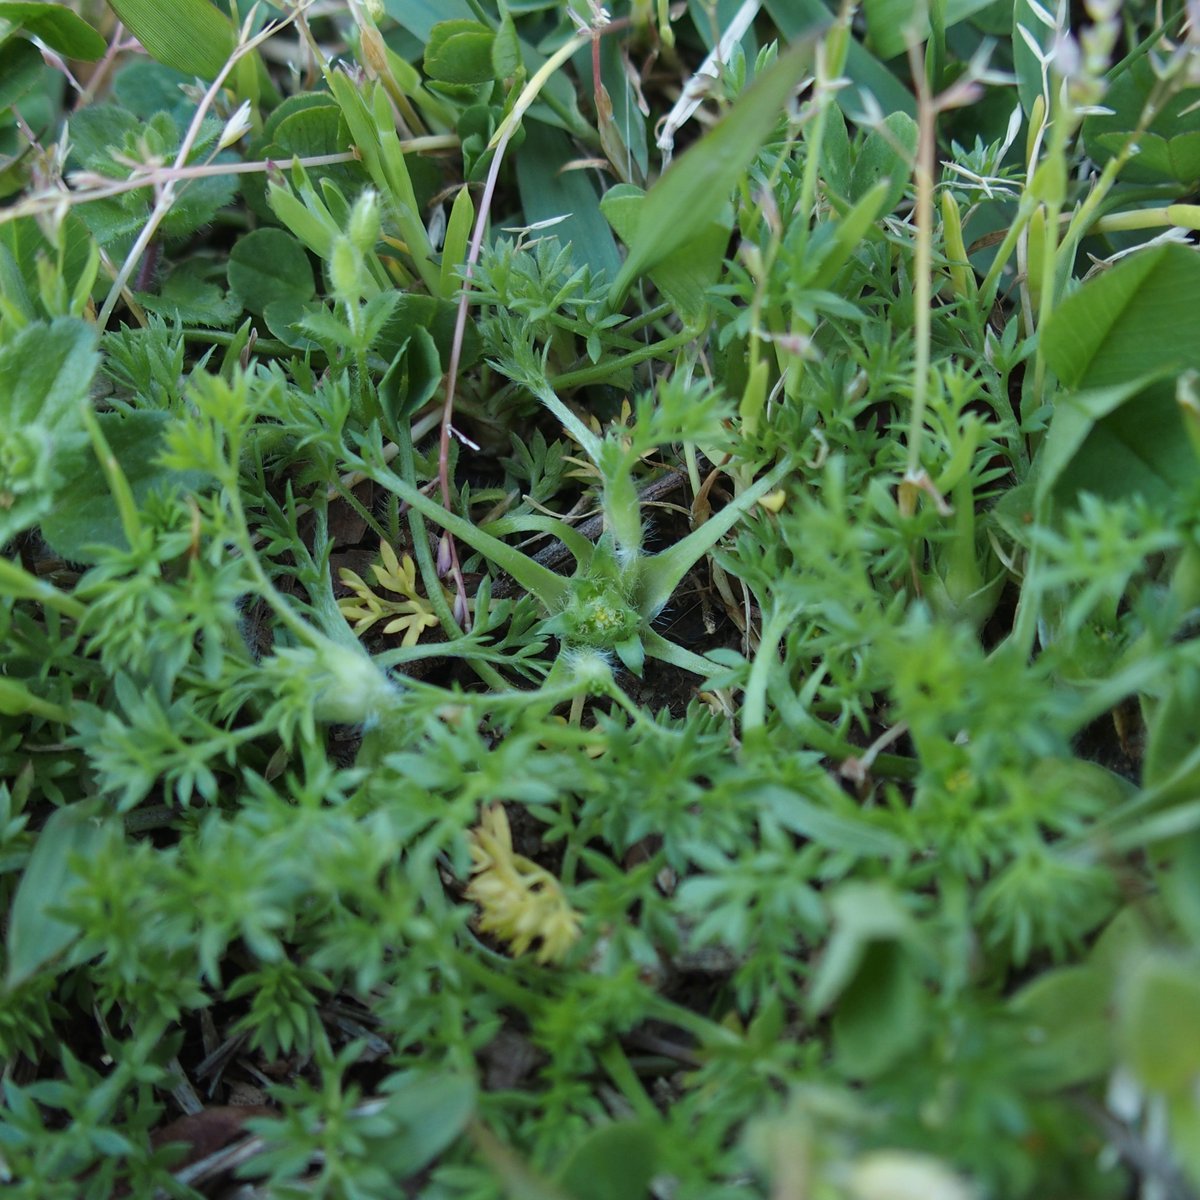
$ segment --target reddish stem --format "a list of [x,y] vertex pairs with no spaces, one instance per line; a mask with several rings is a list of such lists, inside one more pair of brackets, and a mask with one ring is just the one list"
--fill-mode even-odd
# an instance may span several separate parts
[[[469,305],[469,294],[474,265],[478,261],[501,162],[510,137],[506,130],[497,142],[486,180],[465,265],[463,281],[460,292],[446,381],[446,393],[440,430],[438,472],[443,507],[450,511],[451,497],[449,473],[449,453],[456,383],[460,362]],[[466,616],[468,612],[466,589],[454,539],[445,534],[450,559],[450,569],[456,592],[456,608]]]

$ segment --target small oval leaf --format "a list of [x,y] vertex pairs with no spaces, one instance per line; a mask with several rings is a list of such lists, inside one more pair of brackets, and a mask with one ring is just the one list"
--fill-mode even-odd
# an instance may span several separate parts
[[315,295],[314,275],[307,254],[298,240],[281,229],[267,227],[255,230],[241,238],[232,249],[227,268],[229,286],[236,292],[249,312],[261,316],[269,304],[276,301],[303,303]]

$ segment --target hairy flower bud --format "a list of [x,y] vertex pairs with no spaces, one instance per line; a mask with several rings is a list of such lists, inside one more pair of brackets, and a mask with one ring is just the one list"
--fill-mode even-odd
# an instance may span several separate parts
[[350,214],[347,230],[348,239],[360,253],[365,254],[372,250],[379,238],[381,225],[380,207],[378,193],[372,189],[365,189],[357,199]]
[[334,241],[329,262],[329,273],[334,292],[338,298],[344,302],[356,301],[362,294],[361,275],[363,265],[361,252],[347,236],[338,236]]

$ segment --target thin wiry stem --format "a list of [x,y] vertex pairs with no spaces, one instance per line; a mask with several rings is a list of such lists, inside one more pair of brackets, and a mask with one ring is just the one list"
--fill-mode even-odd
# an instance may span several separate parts
[[[225,82],[237,62],[293,21],[304,6],[300,5],[292,13],[276,22],[270,23],[252,38],[245,38],[249,22],[243,27],[243,41],[236,47],[204,94],[187,129],[173,166],[176,171],[185,166],[199,136],[203,122]],[[136,267],[176,200],[176,179],[169,178],[161,185],[154,209],[118,272],[97,318],[98,328],[104,328]]]
[[[931,334],[933,189],[934,185],[936,108],[915,43],[909,45],[909,58],[917,94],[918,141],[914,173],[916,196],[914,217],[915,231],[914,266],[914,360],[907,465],[904,483],[914,489],[921,476],[921,452],[928,385]],[[902,493],[901,508],[905,507],[906,493]]]
[[[571,38],[539,69],[524,87],[513,108],[492,139],[493,156],[485,183],[464,268],[446,378],[446,391],[439,444],[438,476],[443,507],[450,512],[451,496],[449,472],[449,454],[456,385],[467,318],[473,269],[479,258],[500,168],[506,148],[524,114],[553,74],[593,37],[599,36],[598,31],[588,31]],[[466,589],[453,537],[446,533],[444,543],[448,550],[450,571],[455,586],[457,614],[465,621],[467,614]]]
[[[281,165],[271,158],[237,163],[207,163],[181,167],[138,164],[127,178],[115,180],[93,172],[76,171],[70,175],[71,191],[54,190],[41,192],[0,212],[0,224],[52,210],[66,198],[72,206],[111,198],[146,187],[158,186],[168,181],[183,181],[232,175],[265,173]],[[459,139],[452,134],[403,140],[401,147],[407,153],[453,149],[459,146]],[[297,158],[293,161],[304,168],[326,166],[360,161],[355,150]]]
[[93,70],[83,90],[77,98],[73,107],[74,111],[80,111],[91,103],[107,79],[118,56],[122,51],[130,48],[137,43],[125,39],[125,26],[119,21],[114,30],[107,49],[103,57]]

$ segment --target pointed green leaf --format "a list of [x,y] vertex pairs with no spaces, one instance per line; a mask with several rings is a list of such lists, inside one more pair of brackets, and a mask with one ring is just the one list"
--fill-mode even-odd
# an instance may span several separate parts
[[1081,448],[1096,425],[1162,379],[1162,372],[1121,384],[1069,393],[1058,398],[1048,433],[1038,458],[1037,489],[1036,493],[1038,504],[1058,487],[1063,474],[1070,468]]
[[845,803],[826,797],[807,797],[792,789],[776,785],[766,785],[755,790],[756,802],[786,829],[829,850],[852,855],[857,858],[888,857],[900,859],[907,850],[906,842],[894,833],[873,823],[839,791],[839,796]]
[[387,1098],[382,1116],[395,1127],[383,1140],[378,1152],[391,1177],[397,1179],[410,1177],[423,1168],[462,1133],[476,1106],[476,1088],[466,1076],[412,1071],[391,1076],[382,1086]]
[[646,656],[674,666],[705,678],[724,672],[727,668],[716,661],[695,653],[665,638],[654,630],[644,629],[640,635],[643,648]]
[[125,25],[137,38],[150,56],[160,63],[205,80],[213,80],[224,66],[235,46],[235,31],[230,20],[206,0],[109,0],[110,6]]
[[767,71],[757,78],[714,129],[673,163],[647,194],[629,254],[610,290],[610,300],[616,307],[633,281],[697,238],[716,220],[745,172],[776,125],[796,84],[812,67],[816,36],[812,33],[791,46]]
[[1180,495],[1193,485],[1196,475],[1196,457],[1185,431],[1171,384],[1162,383],[1140,390],[1133,398],[1093,425],[1081,447],[1056,480],[1055,492],[1065,499],[1084,491],[1108,500],[1137,495],[1166,510],[1176,507]]
[[396,354],[378,386],[378,393],[381,404],[395,421],[401,421],[410,417],[431,399],[437,389],[443,375],[437,346],[428,330],[421,325],[413,329],[409,339]]
[[0,4],[0,22],[7,22],[17,29],[36,37],[51,49],[67,58],[88,61],[93,61],[103,56],[107,47],[104,38],[84,20],[61,3],[16,2],[12,0],[3,0]]
[[[851,210],[835,222],[831,238],[821,247],[824,253],[814,267],[811,279],[807,280],[807,290],[821,291],[830,287],[839,273],[879,218],[893,208],[903,191],[906,179],[901,179],[898,191],[893,180],[881,179],[860,198]],[[814,237],[809,245],[815,250],[819,241]]]
[[331,254],[335,234],[321,214],[315,213],[299,199],[286,187],[271,183],[267,189],[268,204],[276,217],[312,251],[320,258],[327,259]]
[[40,968],[65,950],[78,937],[79,929],[51,915],[50,910],[61,901],[77,878],[72,862],[76,856],[87,857],[95,850],[103,836],[103,827],[93,817],[83,815],[76,807],[64,807],[53,812],[41,830],[14,897],[7,932],[7,987],[12,988],[30,978]]
[[906,941],[913,933],[912,917],[892,888],[885,884],[852,882],[839,886],[830,901],[835,926],[833,935],[814,975],[807,1006],[811,1014],[818,1015],[826,1011],[848,988],[857,974],[870,944]]
[[[1190,187],[1200,179],[1200,89],[1185,87],[1170,92],[1165,99],[1156,101],[1151,121],[1138,138],[1138,153],[1122,168],[1121,179],[1145,182],[1171,181]],[[1105,111],[1087,118],[1082,127],[1088,155],[1102,166],[1123,148],[1132,132],[1141,125],[1145,108],[1161,87],[1148,56],[1136,60],[1116,77],[1105,94],[1103,104]]]
[[1066,497],[1085,490],[1108,498],[1136,493],[1167,503],[1194,476],[1195,458],[1184,429],[1172,382],[1179,370],[1200,368],[1200,322],[1200,262],[1193,251],[1178,245],[1163,245],[1140,252],[1084,285],[1061,303],[1040,335],[1046,361],[1069,392],[1059,399],[1040,460],[1038,491],[1041,498],[1053,490]]
[[928,1002],[926,993],[909,954],[903,946],[895,942],[875,942],[865,948],[862,963],[840,999],[832,1020],[832,1032],[836,1066],[848,1077],[868,1080],[882,1074],[917,1043],[924,1032]]
[[440,269],[441,295],[448,298],[455,297],[461,284],[458,273],[465,262],[470,238],[475,219],[475,211],[468,187],[465,183],[459,190],[452,207],[443,243]]
[[385,483],[404,502],[487,558],[538,599],[547,611],[552,612],[560,608],[567,595],[568,585],[566,580],[526,555],[480,529],[461,517],[446,510],[443,506],[397,476],[389,475]]
[[[733,217],[732,206],[728,205],[705,228],[700,230],[690,244],[672,253],[647,272],[655,286],[689,324],[701,320],[709,302],[709,290],[717,279],[729,240]],[[629,246],[635,241],[646,197],[644,190],[630,184],[619,184],[608,190],[600,203],[601,210],[620,238]]]
[[880,211],[886,213],[894,209],[906,190],[916,152],[918,133],[916,122],[905,113],[897,112],[886,117],[879,128],[873,129],[866,139],[853,166],[850,179],[849,200],[858,201],[871,195],[873,189],[888,181]]
[[28,40],[16,38],[0,47],[0,112],[19,101],[43,80],[48,69],[39,50]]
[[491,57],[494,78],[503,80],[515,75],[522,65],[520,45],[515,25],[510,14],[503,9],[500,24],[491,48]]
[[614,648],[618,657],[625,667],[635,676],[641,677],[646,656],[645,651],[641,638],[636,635],[617,644]]

